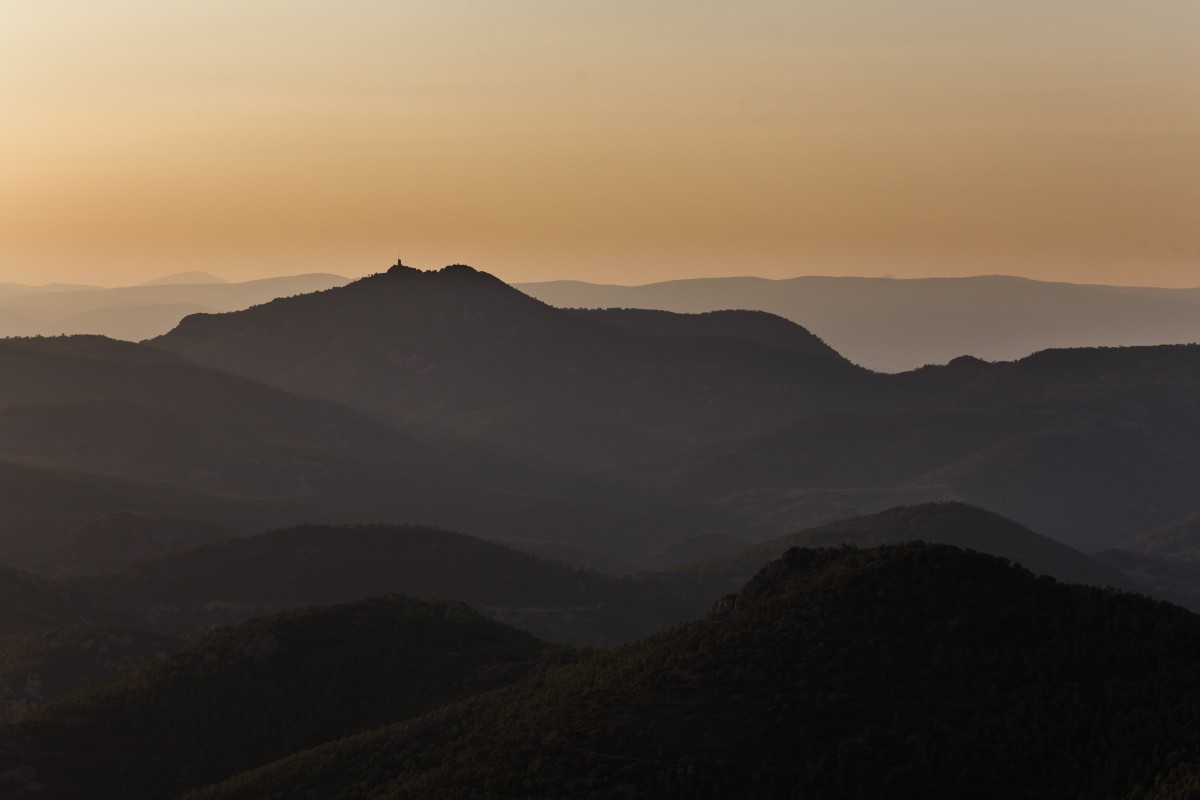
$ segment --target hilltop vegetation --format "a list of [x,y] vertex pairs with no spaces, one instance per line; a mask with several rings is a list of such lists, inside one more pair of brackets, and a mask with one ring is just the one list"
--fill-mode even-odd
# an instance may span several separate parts
[[489,621],[461,605],[390,597],[349,605],[293,612],[213,633],[178,654],[151,665],[117,683],[64,698],[15,723],[4,736],[0,756],[0,774],[23,767],[23,790],[54,797],[125,798],[165,798],[300,749],[425,711],[518,678],[552,652],[533,637]]
[[1181,609],[1133,596],[1040,579],[999,559],[936,546],[914,544],[870,550],[792,550],[715,609],[710,617],[625,648],[590,655],[574,664],[403,723],[304,752],[189,797],[224,800],[294,797],[464,797],[485,790],[490,797],[794,797],[1013,797],[1120,796],[1152,783],[1179,756],[1198,752],[1200,737],[1192,721],[1200,702],[1200,619]]

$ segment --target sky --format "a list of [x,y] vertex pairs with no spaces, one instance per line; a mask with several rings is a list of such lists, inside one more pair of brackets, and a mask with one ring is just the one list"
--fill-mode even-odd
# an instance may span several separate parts
[[511,281],[570,279],[626,284],[711,275],[964,275],[1006,273],[1050,280],[1200,287],[1200,4],[1192,0],[638,0],[236,0],[4,0],[0,5],[0,281],[126,284],[184,270],[205,270],[231,280],[318,271],[354,276],[381,271],[398,258],[424,268],[466,262]]

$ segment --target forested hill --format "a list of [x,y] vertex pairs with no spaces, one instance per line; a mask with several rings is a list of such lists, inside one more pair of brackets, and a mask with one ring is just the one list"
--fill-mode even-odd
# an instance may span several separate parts
[[485,790],[493,798],[560,797],[846,797],[1001,798],[1121,797],[1152,783],[1177,761],[1200,755],[1200,619],[1180,608],[1113,591],[1058,584],[997,559],[942,546],[911,544],[870,550],[792,550],[715,608],[711,617],[621,649],[591,654],[581,662],[407,722],[304,752],[189,797],[226,800],[319,796],[323,798],[461,798]]
[[466,696],[515,681],[554,652],[530,635],[490,621],[462,605],[389,597],[347,605],[297,611],[218,631],[116,683],[76,694],[51,704],[0,732],[0,789],[16,790],[20,796],[125,800],[170,798],[189,787],[202,785],[306,747],[426,711]]

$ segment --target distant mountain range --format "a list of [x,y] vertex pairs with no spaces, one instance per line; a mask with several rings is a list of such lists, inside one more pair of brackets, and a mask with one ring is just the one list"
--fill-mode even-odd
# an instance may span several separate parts
[[[1199,511],[1200,464],[1192,457],[1200,430],[1192,399],[1200,385],[1200,346],[1047,350],[1014,362],[990,363],[969,357],[898,375],[872,373],[849,363],[806,329],[765,312],[673,313],[620,310],[566,311],[540,303],[488,275],[461,265],[427,272],[400,266],[339,289],[279,300],[239,313],[192,316],[152,344],[210,366],[251,377],[302,395],[325,397],[381,419],[431,447],[483,485],[595,507],[619,507],[682,538],[705,535],[716,550],[688,549],[687,559],[710,555],[799,527],[908,502],[959,500],[983,506],[1086,551],[1102,549]],[[664,537],[623,552],[642,566],[662,565]],[[563,533],[559,541],[590,545],[595,541]]]
[[638,308],[693,313],[726,309],[765,310],[803,325],[851,361],[873,370],[899,372],[968,355],[991,361],[1016,359],[1047,348],[1169,344],[1200,342],[1200,290],[1051,283],[1007,276],[913,279],[814,277],[775,280],[745,277],[686,279],[636,286],[622,286],[563,281],[516,284],[517,288],[552,305],[565,308]]
[[173,328],[187,314],[239,310],[277,298],[323,290],[348,283],[346,278],[328,274],[313,274],[230,283],[207,273],[189,272],[167,276],[132,287],[111,288],[66,285],[30,286],[8,283],[0,284],[0,336],[21,336],[79,334],[95,334],[137,342],[161,334]]

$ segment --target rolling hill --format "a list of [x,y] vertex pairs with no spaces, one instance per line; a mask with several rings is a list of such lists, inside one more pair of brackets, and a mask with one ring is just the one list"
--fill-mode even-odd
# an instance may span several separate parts
[[27,792],[34,783],[45,797],[164,798],[306,747],[388,722],[412,716],[465,696],[516,680],[551,652],[533,637],[484,619],[461,605],[389,597],[348,605],[298,611],[215,632],[173,656],[163,658],[119,682],[63,698],[17,721],[0,735],[0,773]]
[[[186,518],[242,532],[290,522],[377,519],[467,525],[498,504],[453,472],[425,447],[373,419],[324,401],[302,399],[252,381],[199,366],[159,349],[94,337],[0,340],[0,484],[0,494],[11,498],[0,539],[0,561],[47,570],[79,558],[61,549],[76,530],[104,514],[135,512]],[[253,505],[274,509],[276,513],[247,513]],[[38,510],[32,499],[59,498]],[[73,564],[94,571],[112,563]]]
[[349,602],[384,594],[400,593],[423,598],[446,598],[464,602],[497,620],[528,630],[546,640],[589,644],[629,641],[686,618],[667,598],[644,600],[635,582],[551,562],[499,544],[442,530],[405,526],[305,526],[233,539],[142,562],[114,574],[70,576],[57,582],[85,610],[89,621],[150,629],[190,637],[213,626],[235,624],[251,618],[305,606]]
[[637,491],[663,493],[711,505],[769,536],[781,525],[852,490],[860,493],[852,510],[865,511],[903,502],[915,494],[926,499],[959,500],[987,508],[1084,551],[1097,551],[1197,511],[1200,464],[1195,457],[1200,431],[1200,347],[1166,347],[1049,351],[1014,362],[988,363],[968,358],[891,377],[927,400],[916,406],[886,413],[814,415],[768,431],[607,471],[608,479]]
[[1149,786],[1176,763],[1200,751],[1193,710],[1200,701],[1200,618],[1176,607],[1110,591],[1058,584],[997,559],[944,546],[914,544],[867,550],[791,550],[701,620],[624,648],[588,654],[581,661],[407,721],[315,748],[187,796],[196,799],[464,797],[486,788],[489,797],[931,797],[1120,797]]

